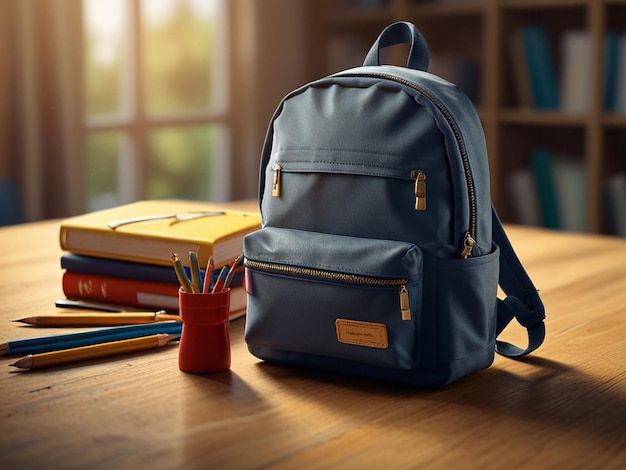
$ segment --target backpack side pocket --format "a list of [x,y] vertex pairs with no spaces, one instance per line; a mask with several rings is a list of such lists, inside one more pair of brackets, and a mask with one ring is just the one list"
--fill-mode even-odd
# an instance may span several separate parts
[[438,343],[439,357],[442,362],[448,363],[453,376],[459,377],[489,366],[493,360],[495,348],[497,293],[500,250],[495,244],[490,254],[466,259],[439,260],[437,270],[437,291]]

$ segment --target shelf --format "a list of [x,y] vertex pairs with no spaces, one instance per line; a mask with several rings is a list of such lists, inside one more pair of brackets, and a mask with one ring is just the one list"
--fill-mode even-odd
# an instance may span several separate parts
[[524,109],[512,108],[501,110],[498,114],[499,122],[506,124],[516,124],[540,126],[578,127],[584,127],[587,122],[587,115],[583,114],[577,114],[565,113],[557,111],[545,111],[530,109]]
[[598,0],[501,0],[498,5],[504,9],[514,9],[518,10],[537,9],[547,10],[579,7],[584,7]]
[[623,128],[626,132],[626,114],[609,113],[605,115],[603,119],[603,124],[608,127],[615,128]]
[[485,2],[481,1],[474,1],[470,2],[451,2],[420,4],[411,5],[409,9],[409,13],[416,16],[421,19],[428,17],[442,17],[455,16],[480,15],[484,13],[485,9]]

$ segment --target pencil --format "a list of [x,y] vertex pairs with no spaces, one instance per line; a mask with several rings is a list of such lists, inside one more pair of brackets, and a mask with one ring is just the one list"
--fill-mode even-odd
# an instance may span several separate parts
[[191,282],[189,279],[177,254],[173,253],[171,257],[172,262],[177,276],[182,287],[185,292],[192,292],[192,287]]
[[32,354],[19,359],[9,366],[25,369],[34,369],[54,366],[96,358],[104,357],[150,349],[158,348],[166,345],[170,341],[179,337],[179,335],[165,334],[154,335],[81,347],[38,354]]
[[13,321],[41,327],[74,326],[72,327],[87,326],[111,326],[141,324],[168,321],[181,321],[179,316],[157,312],[130,312],[128,313],[114,313],[110,314],[104,313],[57,314],[49,315],[40,315],[22,318]]
[[23,355],[40,353],[91,345],[111,341],[116,341],[161,333],[174,334],[180,334],[182,330],[182,322],[170,321],[99,329],[75,333],[52,335],[13,340],[0,344],[0,355]]
[[192,290],[195,293],[201,293],[202,291],[200,270],[198,260],[197,253],[190,251],[189,253]]
[[205,272],[204,282],[203,287],[203,292],[206,293],[210,293],[211,291],[212,280],[214,268],[214,261],[212,256],[210,256],[207,265]]
[[221,291],[224,285],[229,270],[228,266],[224,266],[220,272],[215,284],[211,292],[213,293],[217,293]]
[[243,261],[243,254],[241,254],[236,258],[234,259],[230,266],[229,270],[222,288],[222,290],[226,289],[231,286],[230,285],[235,274],[236,269]]

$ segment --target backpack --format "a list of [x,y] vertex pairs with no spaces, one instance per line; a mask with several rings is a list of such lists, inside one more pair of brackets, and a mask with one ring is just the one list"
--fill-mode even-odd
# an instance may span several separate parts
[[[259,189],[262,229],[245,236],[244,249],[247,310],[245,337],[249,351],[262,360],[280,364],[319,369],[423,387],[440,387],[492,364],[495,352],[511,357],[523,356],[540,346],[544,337],[544,308],[536,290],[513,251],[490,200],[487,151],[480,120],[470,100],[452,84],[427,72],[429,53],[424,38],[413,24],[403,21],[386,27],[370,49],[363,65],[312,82],[286,95],[270,121],[262,152]],[[513,317],[528,330],[529,344],[525,349],[495,339]],[[380,49],[405,42],[411,46],[406,67],[380,65]],[[507,295],[503,301],[497,298],[498,284]]]

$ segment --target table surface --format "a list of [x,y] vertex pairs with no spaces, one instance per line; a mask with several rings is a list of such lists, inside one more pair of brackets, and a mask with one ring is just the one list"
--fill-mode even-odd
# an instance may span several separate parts
[[[491,367],[439,390],[426,390],[262,363],[247,351],[243,338],[244,318],[231,323],[232,370],[214,375],[191,375],[178,370],[176,344],[152,351],[124,355],[39,371],[17,371],[7,366],[16,358],[0,357],[6,371],[0,373],[1,468],[260,468],[402,468],[424,466],[431,468],[487,468],[500,467],[557,468],[626,468],[626,240],[508,226],[509,236],[545,302],[547,338],[542,348],[521,362],[498,357]],[[0,228],[3,262],[0,266],[0,341],[73,330],[32,328],[9,320],[36,314],[55,313],[54,300],[62,297],[58,220]],[[505,338],[523,344],[525,337],[521,328],[513,329]]]

